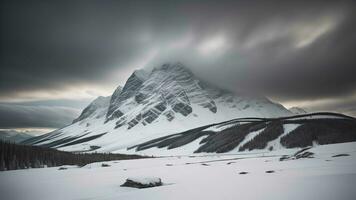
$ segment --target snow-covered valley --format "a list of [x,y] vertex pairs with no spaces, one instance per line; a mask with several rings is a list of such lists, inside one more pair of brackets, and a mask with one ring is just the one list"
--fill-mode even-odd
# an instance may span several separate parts
[[[223,154],[209,154],[203,153],[183,156],[163,157],[132,160],[104,162],[109,166],[103,167],[103,163],[93,163],[80,168],[73,166],[66,166],[67,170],[58,170],[59,167],[36,169],[30,169],[0,172],[0,189],[1,199],[8,200],[54,200],[89,199],[93,200],[142,199],[187,199],[250,199],[267,199],[312,200],[318,199],[329,200],[350,200],[356,197],[354,186],[356,179],[356,142],[315,146],[310,149],[305,149],[304,153],[309,151],[308,157],[291,157],[301,148],[283,149],[272,151],[254,151],[247,153]],[[160,177],[164,186],[142,189],[120,187],[128,177],[153,177]],[[283,155],[290,155],[290,159],[279,161]]]
[[[143,155],[149,158],[100,162],[75,166],[65,166],[0,172],[0,189],[1,199],[10,200],[68,200],[100,200],[175,199],[179,200],[200,199],[249,199],[282,199],[295,200],[306,199],[355,200],[356,192],[353,188],[356,181],[356,119],[347,115],[326,112],[306,113],[299,109],[291,111],[265,97],[255,97],[238,94],[219,89],[200,80],[179,62],[158,67],[149,72],[139,70],[134,72],[123,87],[118,86],[111,96],[99,97],[86,107],[78,118],[71,124],[47,134],[26,140],[23,144],[55,149],[77,153],[103,153],[136,154]],[[28,158],[23,156],[21,163],[28,163]]]

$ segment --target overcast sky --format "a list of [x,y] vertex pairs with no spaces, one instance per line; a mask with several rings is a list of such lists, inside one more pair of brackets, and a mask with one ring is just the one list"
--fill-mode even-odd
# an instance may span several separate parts
[[149,68],[168,62],[180,61],[202,79],[233,91],[246,91],[264,95],[289,107],[299,106],[311,111],[323,110],[340,112],[356,116],[356,4],[352,1],[187,1],[89,1],[12,1],[1,1],[1,36],[0,111],[0,128],[57,128],[67,124],[80,113],[80,110],[94,98],[100,95],[110,95],[119,84],[123,84],[134,69]]

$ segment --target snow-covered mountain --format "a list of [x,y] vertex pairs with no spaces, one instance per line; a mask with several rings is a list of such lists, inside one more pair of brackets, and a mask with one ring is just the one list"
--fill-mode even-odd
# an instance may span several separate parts
[[294,114],[298,114],[296,115],[300,114],[304,114],[309,113],[307,111],[302,108],[298,107],[293,107],[288,110]]
[[215,87],[200,80],[189,70],[180,63],[166,64],[155,68],[150,72],[139,70],[135,71],[128,79],[124,87],[119,86],[110,97],[99,97],[92,102],[71,125],[31,140],[26,141],[27,144],[32,144],[58,148],[62,150],[75,151],[89,151],[93,150],[107,152],[122,150],[134,145],[160,137],[205,125],[224,121],[240,117],[278,117],[291,115],[290,111],[279,104],[271,101],[264,97],[254,97],[236,94]]

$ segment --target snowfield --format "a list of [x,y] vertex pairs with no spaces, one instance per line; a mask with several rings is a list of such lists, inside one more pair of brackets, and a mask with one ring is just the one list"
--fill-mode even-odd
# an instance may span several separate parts
[[[195,199],[215,200],[219,199],[230,200],[242,199],[249,200],[253,199],[294,200],[315,200],[319,199],[328,200],[349,200],[356,199],[355,185],[356,181],[356,142],[348,143],[317,146],[305,151],[314,152],[314,158],[303,158],[295,160],[280,161],[279,158],[283,155],[291,155],[301,149],[284,149],[268,152],[264,151],[235,154],[195,154],[191,156],[180,156],[105,162],[110,167],[102,167],[102,163],[92,163],[81,168],[70,166],[65,170],[58,170],[60,167],[37,169],[20,170],[0,172],[0,192],[2,200],[68,200],[73,199],[82,200],[86,199],[95,200],[137,200],[148,199],[161,200],[174,199],[180,200]],[[164,186],[142,189],[120,187],[128,177],[156,177],[162,180]],[[247,174],[238,174],[241,172],[247,172]]]

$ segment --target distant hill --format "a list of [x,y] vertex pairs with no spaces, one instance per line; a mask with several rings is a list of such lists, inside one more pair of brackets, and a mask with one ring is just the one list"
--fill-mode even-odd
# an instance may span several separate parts
[[298,114],[296,115],[300,114],[304,114],[309,113],[307,111],[302,108],[298,107],[293,107],[288,110],[294,114]]
[[6,141],[14,143],[19,143],[25,140],[29,139],[33,137],[32,135],[21,132],[20,132],[13,130],[0,130],[0,140]]

